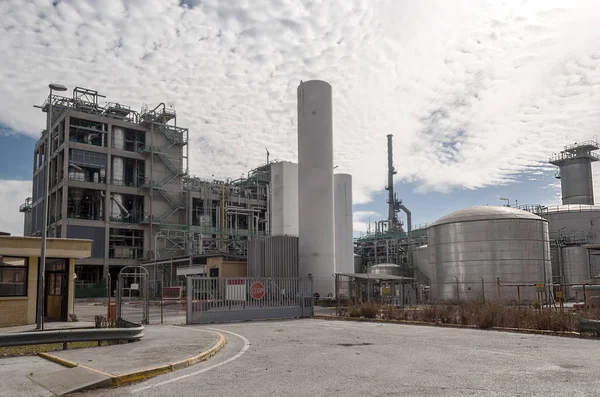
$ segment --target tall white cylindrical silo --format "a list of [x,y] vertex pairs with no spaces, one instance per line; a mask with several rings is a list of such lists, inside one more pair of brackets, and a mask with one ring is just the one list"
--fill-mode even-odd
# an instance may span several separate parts
[[299,262],[300,276],[313,276],[313,292],[323,299],[335,293],[334,271],[335,265],[333,170],[332,90],[330,83],[314,80],[300,83],[297,91],[298,99],[298,173],[299,237]]
[[354,273],[354,268],[353,230],[352,203],[352,176],[349,174],[334,174],[334,197],[335,235],[335,273]]

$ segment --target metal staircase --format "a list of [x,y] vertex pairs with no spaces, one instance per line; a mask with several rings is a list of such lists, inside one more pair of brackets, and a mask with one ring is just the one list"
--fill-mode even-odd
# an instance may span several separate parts
[[161,224],[172,215],[178,211],[186,208],[181,198],[174,198],[167,188],[169,184],[178,178],[184,177],[188,174],[187,165],[187,154],[176,158],[185,162],[185,166],[174,163],[170,158],[169,151],[172,147],[182,148],[187,145],[188,137],[188,130],[186,129],[167,124],[170,120],[176,120],[176,115],[174,110],[166,108],[165,104],[161,103],[157,107],[150,111],[143,109],[140,118],[140,123],[161,133],[166,139],[166,143],[162,147],[152,146],[146,146],[143,152],[153,154],[163,163],[170,172],[170,174],[159,181],[151,180],[144,187],[156,190],[169,205],[169,209],[159,216],[152,216],[151,222],[154,224]]

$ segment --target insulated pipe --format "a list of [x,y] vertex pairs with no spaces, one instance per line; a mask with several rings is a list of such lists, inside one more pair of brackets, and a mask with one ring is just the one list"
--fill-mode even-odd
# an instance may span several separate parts
[[130,217],[130,213],[129,212],[122,204],[117,198],[113,197],[110,198],[117,204],[117,205],[121,210],[122,211],[126,214],[125,218],[129,218]]
[[387,137],[388,161],[388,184],[387,188],[388,192],[388,220],[390,224],[390,228],[394,226],[395,214],[395,208],[394,204],[395,200],[394,191],[393,180],[393,176],[395,172],[393,164],[393,153],[392,134],[388,134]]
[[412,229],[412,225],[411,212],[407,207],[402,204],[399,204],[398,207],[406,213],[407,219],[407,227],[408,235],[410,235]]

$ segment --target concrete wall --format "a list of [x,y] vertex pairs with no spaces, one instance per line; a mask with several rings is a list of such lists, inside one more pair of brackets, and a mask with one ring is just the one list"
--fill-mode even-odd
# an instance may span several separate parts
[[271,235],[298,235],[298,164],[289,162],[272,163],[271,170]]

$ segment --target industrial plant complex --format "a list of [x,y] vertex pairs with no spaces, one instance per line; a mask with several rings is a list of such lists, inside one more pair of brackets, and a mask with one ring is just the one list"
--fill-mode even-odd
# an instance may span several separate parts
[[[598,143],[590,141],[572,144],[549,160],[557,167],[562,189],[562,204],[554,207],[536,205],[468,207],[450,214],[429,225],[413,227],[410,205],[403,202],[394,190],[393,137],[388,135],[387,218],[359,238],[353,239],[352,216],[352,175],[334,173],[333,90],[327,82],[312,80],[298,85],[298,163],[267,159],[240,178],[221,180],[199,178],[189,173],[189,129],[178,125],[176,111],[163,104],[136,111],[121,103],[100,104],[99,92],[76,86],[70,96],[51,95],[40,107],[52,124],[43,131],[33,153],[33,192],[19,210],[25,214],[24,236],[40,236],[44,226],[44,207],[47,200],[47,236],[93,240],[91,257],[76,260],[77,296],[92,296],[95,286],[115,280],[123,266],[142,266],[148,270],[151,292],[158,296],[164,287],[185,286],[185,276],[226,277],[311,277],[314,296],[322,301],[341,295],[352,297],[362,296],[362,288],[371,289],[368,296],[383,295],[400,298],[405,304],[461,299],[534,301],[539,298],[533,288],[521,291],[516,287],[538,285],[550,302],[561,285],[574,285],[600,278],[596,257],[600,252],[600,206],[594,205],[591,163],[598,160]],[[379,280],[377,284],[357,284],[351,287],[348,280]],[[581,299],[571,288],[564,299]]]

